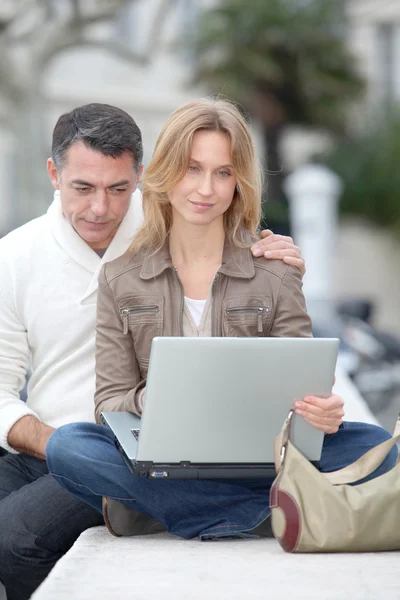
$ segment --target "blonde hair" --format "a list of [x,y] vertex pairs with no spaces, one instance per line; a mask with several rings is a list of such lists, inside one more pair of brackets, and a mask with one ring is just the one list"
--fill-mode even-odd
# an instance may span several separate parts
[[194,134],[200,130],[223,132],[229,137],[231,149],[231,158],[237,181],[236,187],[232,203],[224,215],[225,233],[235,245],[243,246],[243,231],[255,234],[260,222],[261,212],[261,172],[255,154],[253,143],[248,125],[236,106],[227,100],[217,99],[198,99],[190,102],[173,112],[163,127],[156,143],[155,149],[143,182],[143,201],[144,221],[133,241],[131,248],[135,250],[146,246],[157,252],[164,244],[172,224],[172,208],[168,198],[168,192],[174,188],[187,172]]

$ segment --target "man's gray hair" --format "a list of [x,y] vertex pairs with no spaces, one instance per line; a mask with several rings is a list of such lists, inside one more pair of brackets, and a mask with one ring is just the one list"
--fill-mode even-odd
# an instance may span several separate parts
[[141,132],[137,125],[130,115],[121,109],[107,104],[92,103],[72,110],[60,116],[53,131],[52,152],[52,157],[57,170],[61,172],[66,163],[66,154],[71,145],[80,140],[88,147],[105,155],[116,158],[128,151],[131,155],[137,172],[142,164],[143,156],[143,150]]

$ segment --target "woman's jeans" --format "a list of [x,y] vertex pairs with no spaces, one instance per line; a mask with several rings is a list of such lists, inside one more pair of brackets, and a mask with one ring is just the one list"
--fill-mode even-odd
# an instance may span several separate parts
[[[58,429],[50,437],[47,448],[47,463],[50,472],[62,487],[101,512],[103,496],[111,497],[140,512],[149,515],[162,523],[166,530],[184,538],[191,538],[198,536],[202,539],[211,539],[221,537],[243,537],[270,515],[269,490],[273,480],[265,479],[190,480],[150,480],[132,475],[115,445],[113,433],[108,427],[89,423],[68,424]],[[345,422],[336,434],[325,436],[319,470],[327,472],[343,468],[356,460],[367,451],[390,437],[387,431],[379,427],[362,423]],[[392,468],[396,463],[398,451],[395,447],[380,466],[369,478],[382,474]]]

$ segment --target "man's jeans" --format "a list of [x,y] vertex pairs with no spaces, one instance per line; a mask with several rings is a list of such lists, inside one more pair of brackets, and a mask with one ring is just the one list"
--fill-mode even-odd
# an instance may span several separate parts
[[101,514],[62,489],[48,473],[46,462],[22,454],[18,455],[9,454],[0,458],[0,581],[5,585],[7,592],[7,600],[23,600],[28,599],[50,571],[58,559],[65,553],[84,530],[104,523]]
[[[107,496],[120,501],[138,511],[149,515],[162,523],[166,530],[184,538],[199,536],[202,540],[227,536],[246,537],[246,533],[264,521],[270,513],[268,496],[272,481],[263,479],[207,480],[149,480],[132,475],[116,447],[113,434],[108,427],[89,423],[68,424],[55,431],[50,437],[47,448],[47,461],[50,471],[62,487],[101,512],[102,496]],[[359,423],[344,423],[336,434],[325,436],[320,466],[322,471],[333,471],[344,467],[353,462],[371,448],[390,437],[388,432],[376,426]],[[371,477],[384,473],[395,465],[397,458],[396,447]]]

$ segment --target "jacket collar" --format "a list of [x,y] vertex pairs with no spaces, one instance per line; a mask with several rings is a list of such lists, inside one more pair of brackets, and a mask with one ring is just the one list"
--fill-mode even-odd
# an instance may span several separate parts
[[[232,277],[244,279],[249,279],[255,276],[255,269],[253,259],[249,248],[253,241],[249,233],[245,232],[243,235],[243,240],[247,247],[241,248],[234,245],[226,238],[225,239],[222,261],[222,264],[218,272],[226,275]],[[168,237],[162,248],[152,255],[150,251],[145,252],[140,275],[141,279],[147,280],[158,276],[166,270],[173,267],[169,249],[169,241]]]
[[51,230],[57,242],[65,253],[69,257],[92,275],[89,285],[80,301],[81,303],[86,300],[97,291],[99,273],[104,263],[112,260],[123,254],[129,247],[135,234],[143,219],[142,209],[141,192],[137,189],[132,196],[129,208],[112,241],[101,260],[96,253],[76,232],[68,221],[63,216],[59,191],[55,192],[54,199],[47,212]]

